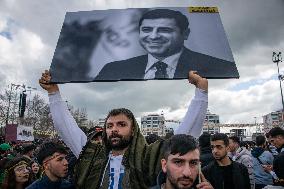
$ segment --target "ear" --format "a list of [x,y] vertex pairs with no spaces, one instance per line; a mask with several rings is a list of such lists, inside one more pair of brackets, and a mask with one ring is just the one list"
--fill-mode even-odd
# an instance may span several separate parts
[[49,162],[45,162],[44,164],[43,162],[43,169],[45,170],[49,170],[50,165]]
[[190,33],[190,29],[188,28],[183,31],[184,40],[187,40]]
[[165,174],[166,172],[167,169],[166,168],[167,163],[166,159],[161,159],[161,164],[162,170]]
[[230,148],[229,145],[225,147],[227,152],[230,152]]

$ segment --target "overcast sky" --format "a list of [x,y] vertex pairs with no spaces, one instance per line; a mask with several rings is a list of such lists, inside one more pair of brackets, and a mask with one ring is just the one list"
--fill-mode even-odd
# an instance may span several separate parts
[[[84,0],[77,1],[73,0],[0,0],[0,88],[1,92],[9,83],[22,84],[38,88],[36,92],[47,99],[47,95],[38,84],[38,80],[43,70],[49,68],[64,19],[66,11],[83,11],[99,9],[149,7],[202,6],[217,6],[231,47],[234,58],[240,74],[240,79],[214,80],[209,80],[209,109],[212,113],[219,114],[221,123],[254,123],[256,116],[258,122],[262,122],[262,115],[282,108],[279,84],[277,77],[277,66],[271,61],[272,51],[284,51],[284,0],[237,0],[228,0],[224,1],[216,0],[191,1],[179,0]],[[130,82],[70,84],[60,85],[61,93],[64,99],[74,106],[81,108],[86,107],[90,119],[104,118],[110,109],[118,107],[126,107],[133,111],[136,117],[152,112],[160,113],[163,111],[167,119],[178,119],[182,118],[194,93],[194,87],[189,85],[185,79],[175,81],[150,81]],[[280,66],[280,72],[284,75],[284,60]]]

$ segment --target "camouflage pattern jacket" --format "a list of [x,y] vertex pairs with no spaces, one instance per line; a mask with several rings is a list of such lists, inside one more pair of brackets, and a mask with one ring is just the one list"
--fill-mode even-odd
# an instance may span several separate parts
[[[161,169],[160,161],[161,157],[161,149],[163,142],[162,140],[156,142],[150,145],[147,145],[146,140],[140,132],[139,126],[135,120],[134,134],[132,142],[125,153],[123,157],[122,163],[125,167],[125,171],[122,182],[122,188],[133,189],[145,189],[156,184],[156,178],[158,174]],[[83,189],[107,189],[109,185],[109,166],[108,161],[110,150],[111,149],[107,149],[105,145],[101,145],[95,144],[90,141],[86,144],[80,155],[77,163],[75,167],[75,172],[76,188]],[[104,142],[106,139],[104,136]]]

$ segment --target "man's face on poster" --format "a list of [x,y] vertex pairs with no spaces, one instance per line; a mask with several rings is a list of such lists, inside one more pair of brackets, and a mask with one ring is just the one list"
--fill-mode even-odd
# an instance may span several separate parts
[[141,24],[140,29],[140,44],[146,51],[152,55],[157,58],[164,58],[172,55],[180,51],[183,46],[185,40],[187,39],[189,30],[183,31],[177,26],[175,19],[171,18],[159,18],[157,19],[144,19]]

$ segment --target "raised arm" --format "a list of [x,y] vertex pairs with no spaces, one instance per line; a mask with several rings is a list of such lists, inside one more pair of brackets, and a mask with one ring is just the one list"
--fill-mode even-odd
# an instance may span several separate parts
[[183,120],[175,132],[175,134],[186,134],[191,135],[197,138],[200,136],[205,118],[208,106],[208,83],[207,79],[203,78],[198,75],[196,71],[190,71],[189,74],[189,83],[190,83],[196,86],[195,93],[195,95],[190,104]]
[[45,71],[42,75],[41,79],[39,81],[40,86],[48,92],[49,99],[50,105],[50,109],[53,121],[54,126],[59,135],[65,143],[71,150],[78,159],[78,157],[83,147],[86,143],[87,141],[87,137],[83,131],[79,128],[75,120],[69,111],[67,106],[66,104],[62,99],[59,90],[58,86],[55,84],[50,84],[51,77],[49,72]]

